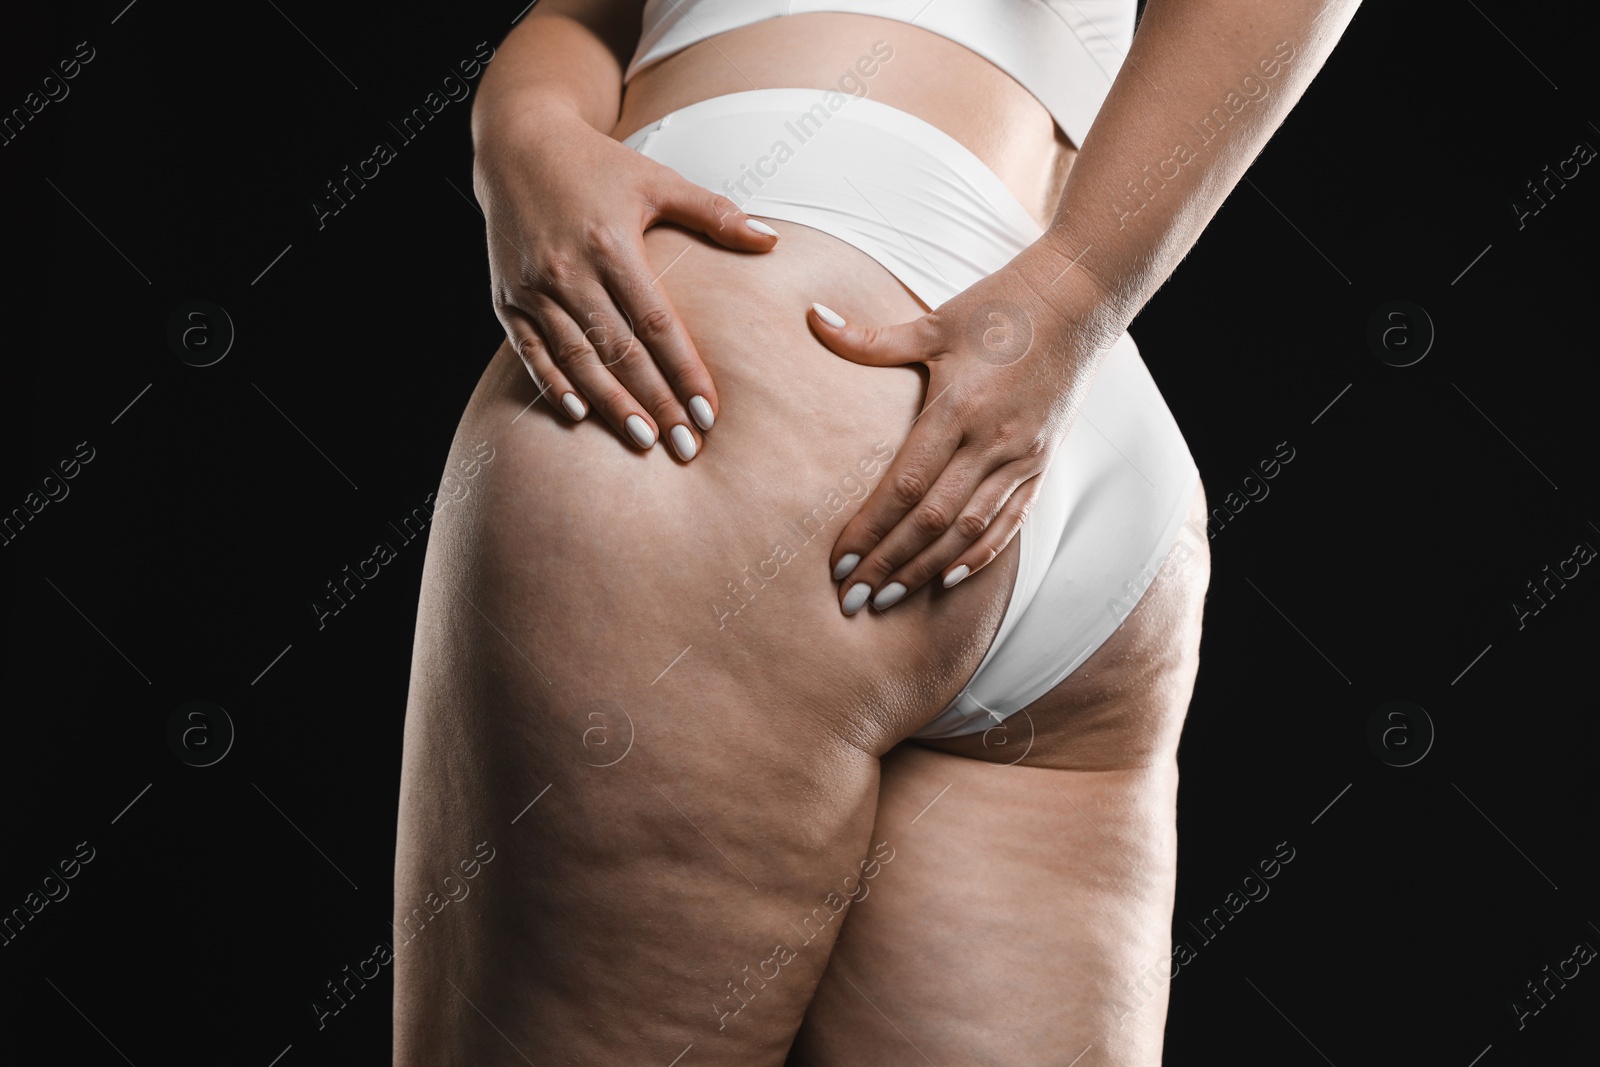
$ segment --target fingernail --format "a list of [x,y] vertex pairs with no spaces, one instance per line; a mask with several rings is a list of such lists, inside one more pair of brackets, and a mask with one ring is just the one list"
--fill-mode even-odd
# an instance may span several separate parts
[[970,568],[966,565],[962,565],[953,569],[943,580],[943,584],[944,588],[950,588],[957,584],[970,574]]
[[843,580],[860,562],[860,555],[855,553],[847,553],[836,565],[832,573],[833,580],[837,582]]
[[709,402],[702,396],[696,395],[689,400],[689,409],[694,420],[701,430],[707,431],[713,427],[715,417]]
[[625,421],[625,428],[634,441],[642,448],[649,449],[655,442],[655,436],[646,422],[639,415],[630,415]]
[[819,303],[813,303],[812,307],[821,319],[829,325],[837,328],[845,326],[845,320],[831,309]]
[[581,420],[586,412],[584,404],[574,393],[568,392],[561,397],[561,404],[565,411],[575,420]]
[[887,609],[900,601],[906,594],[907,588],[904,584],[897,582],[891,582],[880,591],[873,601],[874,607],[881,611]]
[[669,434],[673,446],[680,458],[686,461],[691,460],[696,453],[696,446],[692,435],[686,426],[680,424],[673,427]]
[[865,604],[872,588],[866,583],[856,583],[847,593],[842,604],[842,609],[846,615],[853,615]]
[[779,236],[778,232],[769,226],[753,218],[746,219],[746,226],[751,230],[764,235],[775,237]]

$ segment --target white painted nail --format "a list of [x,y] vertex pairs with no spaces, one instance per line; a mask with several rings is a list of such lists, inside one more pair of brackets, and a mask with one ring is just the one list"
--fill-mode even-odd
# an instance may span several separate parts
[[873,601],[874,607],[881,611],[887,609],[900,601],[906,594],[907,588],[904,584],[897,582],[891,582],[880,591]]
[[642,448],[649,449],[655,442],[655,436],[646,422],[639,416],[635,414],[628,417],[625,421],[625,428],[634,441]]
[[674,448],[681,459],[687,461],[693,458],[696,453],[696,446],[693,436],[685,425],[675,425],[670,431],[669,436]]
[[847,615],[853,615],[865,604],[871,592],[871,587],[866,583],[856,583],[847,593],[842,604],[842,610]]
[[690,398],[688,406],[692,417],[702,431],[707,431],[711,429],[716,419],[709,403],[703,396],[697,395]]
[[581,420],[587,411],[583,403],[574,393],[568,392],[563,395],[561,399],[562,408],[575,420]]
[[764,235],[775,237],[779,236],[778,232],[766,224],[759,221],[753,218],[746,219],[746,226],[751,230]]
[[845,326],[845,320],[835,312],[826,306],[819,303],[813,303],[812,307],[820,317],[829,325],[837,328]]
[[853,553],[847,553],[836,565],[832,573],[833,580],[837,582],[843,580],[858,564],[861,558],[859,554]]
[[950,588],[957,584],[970,574],[970,568],[966,565],[961,565],[952,570],[943,580],[943,584],[944,588]]

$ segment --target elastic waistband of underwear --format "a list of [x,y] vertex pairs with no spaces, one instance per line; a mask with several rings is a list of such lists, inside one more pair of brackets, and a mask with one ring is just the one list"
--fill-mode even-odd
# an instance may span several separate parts
[[1001,268],[1044,232],[995,172],[955,138],[917,116],[866,97],[806,88],[748,90],[710,98],[681,108],[634,132],[623,143],[672,167],[691,181],[730,197],[748,214],[788,220],[829,232],[879,260],[932,308]]

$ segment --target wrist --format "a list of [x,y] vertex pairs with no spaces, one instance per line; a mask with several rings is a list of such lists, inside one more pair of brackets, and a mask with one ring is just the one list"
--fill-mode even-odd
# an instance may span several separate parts
[[1051,229],[1016,258],[1014,265],[1022,279],[1053,319],[1051,325],[1054,335],[1075,338],[1076,346],[1092,352],[1109,347],[1125,330],[1131,315],[1124,317],[1120,301],[1105,279],[1100,278],[1088,267],[1093,256],[1092,245],[1072,242]]
[[589,126],[576,103],[558,89],[540,86],[532,86],[478,98],[471,117],[471,134],[475,153],[483,153],[503,144],[518,146],[536,143],[542,132],[577,123]]

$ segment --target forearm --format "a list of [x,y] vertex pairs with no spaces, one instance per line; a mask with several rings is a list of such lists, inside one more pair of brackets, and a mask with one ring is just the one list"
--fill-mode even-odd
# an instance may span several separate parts
[[1360,0],[1150,0],[1132,47],[1069,175],[1054,220],[1037,245],[1049,276],[1039,275],[1051,302],[1104,344],[1116,338],[1181,261],[1326,60]]
[[472,130],[475,147],[482,148],[485,139],[547,120],[553,108],[567,110],[598,130],[610,133],[620,112],[623,68],[636,42],[640,26],[639,2],[543,0],[502,42],[482,83],[473,109]]

